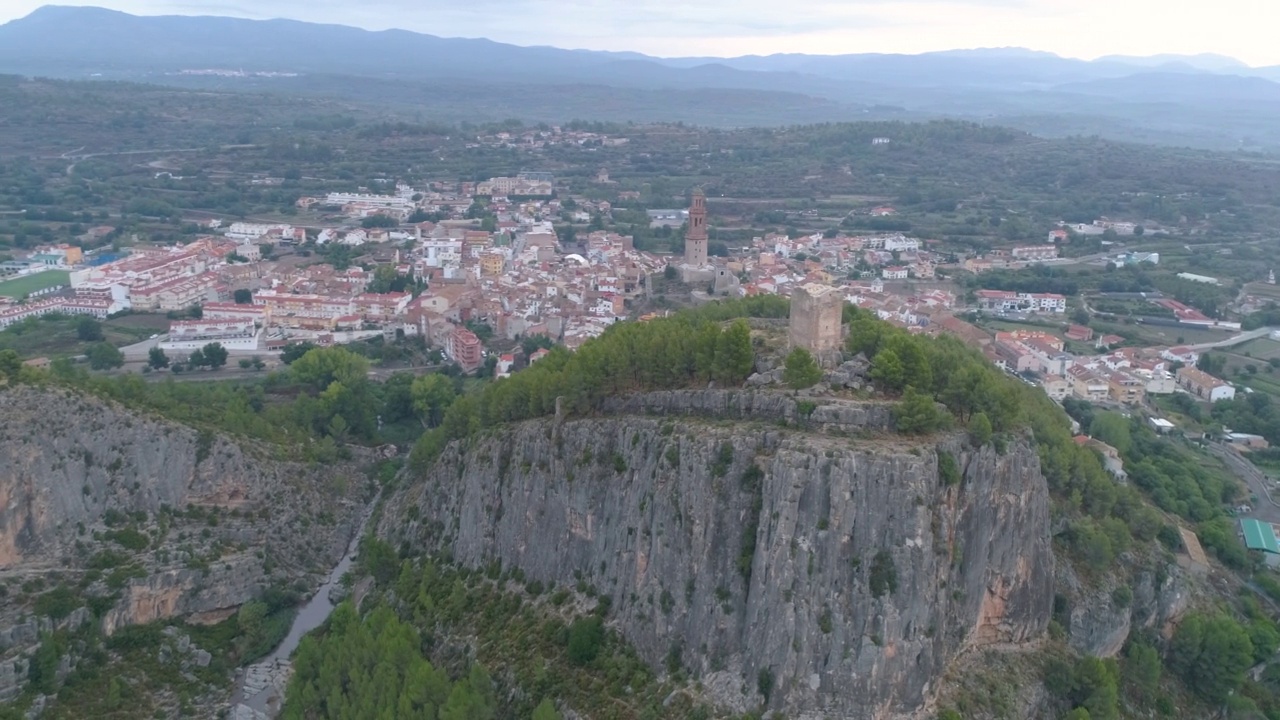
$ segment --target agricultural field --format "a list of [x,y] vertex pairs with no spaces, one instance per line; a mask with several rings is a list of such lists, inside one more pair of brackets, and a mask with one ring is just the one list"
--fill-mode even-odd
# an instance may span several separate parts
[[86,339],[81,333],[79,324],[82,318],[60,315],[51,315],[30,319],[12,326],[0,333],[0,350],[13,349],[24,359],[44,357],[52,358],[82,355],[91,344],[104,341],[118,347],[132,344],[148,338],[153,334],[167,330],[169,320],[163,315],[139,315],[126,316],[99,322],[101,338]]

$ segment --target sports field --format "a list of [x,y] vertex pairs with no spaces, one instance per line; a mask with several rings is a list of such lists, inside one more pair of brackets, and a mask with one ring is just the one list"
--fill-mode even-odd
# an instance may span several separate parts
[[23,276],[0,282],[0,296],[7,296],[15,298],[21,298],[33,292],[58,285],[69,285],[69,271],[49,270],[42,272]]

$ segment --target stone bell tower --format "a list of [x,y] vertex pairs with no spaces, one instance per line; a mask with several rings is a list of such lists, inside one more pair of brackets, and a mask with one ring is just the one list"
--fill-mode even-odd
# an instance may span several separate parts
[[693,192],[691,205],[688,212],[688,226],[685,237],[685,262],[687,266],[699,268],[707,265],[708,251],[708,237],[706,201],[705,195],[701,188],[696,188]]

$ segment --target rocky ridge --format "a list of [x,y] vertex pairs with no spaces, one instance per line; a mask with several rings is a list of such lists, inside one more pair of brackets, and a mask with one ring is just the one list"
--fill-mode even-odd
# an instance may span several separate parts
[[957,435],[911,440],[884,433],[892,416],[884,404],[835,401],[805,405],[779,392],[685,391],[620,398],[608,404],[602,418],[528,421],[448,448],[423,477],[405,477],[378,529],[382,536],[421,552],[444,552],[469,566],[498,561],[544,583],[587,582],[612,598],[611,622],[657,668],[674,652],[720,705],[740,709],[766,704],[792,717],[906,718],[929,701],[933,684],[951,660],[970,648],[1033,642],[1046,630],[1054,595],[1048,493],[1033,446],[1019,438],[1000,454],[990,446],[974,449]]
[[[204,623],[222,620],[269,586],[311,585],[341,557],[359,521],[366,489],[365,473],[356,461],[320,467],[276,458],[274,448],[195,429],[67,389],[18,386],[0,390],[0,580],[9,598],[0,614],[0,645],[5,661],[21,662],[54,624],[65,627],[94,622],[108,635],[123,626],[171,618]],[[82,606],[58,621],[32,616],[42,592],[73,587],[76,605],[100,599],[95,614]],[[22,689],[24,674],[0,672],[0,700],[12,698]]]

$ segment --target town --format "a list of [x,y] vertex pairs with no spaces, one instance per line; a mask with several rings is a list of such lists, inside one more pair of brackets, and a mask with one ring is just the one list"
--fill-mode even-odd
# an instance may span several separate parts
[[[579,197],[566,203],[553,197],[555,178],[546,173],[523,173],[476,183],[433,183],[422,190],[400,183],[391,196],[357,192],[299,197],[298,208],[327,208],[348,222],[317,228],[271,223],[208,221],[204,233],[183,246],[135,246],[122,256],[89,254],[70,244],[42,247],[3,265],[10,279],[67,278],[22,298],[0,297],[0,328],[50,312],[103,318],[123,312],[168,314],[174,318],[155,345],[179,359],[211,342],[236,355],[271,356],[290,343],[339,344],[377,336],[420,338],[470,374],[483,366],[493,343],[509,349],[521,338],[540,336],[573,349],[617,321],[659,311],[654,288],[679,281],[694,301],[761,294],[791,296],[797,287],[815,284],[835,288],[843,300],[920,334],[952,333],[977,346],[998,366],[1038,382],[1050,397],[1139,406],[1146,396],[1184,391],[1211,402],[1234,397],[1235,387],[1196,368],[1198,348],[1184,345],[1114,347],[1126,339],[1067,321],[1068,299],[1063,294],[982,289],[966,293],[946,276],[1061,262],[1060,247],[1074,235],[1133,235],[1133,224],[1103,222],[1050,229],[1042,245],[1016,246],[962,259],[934,249],[936,243],[897,232],[850,235],[840,232],[791,237],[776,233],[757,237],[727,258],[708,255],[707,198],[695,188],[689,210],[649,211],[653,224],[686,227],[684,255],[663,255],[636,249],[632,237],[601,229],[563,240],[552,223],[563,215],[584,222],[611,215],[610,202]],[[1061,333],[1029,328],[990,332],[964,318],[1038,318],[1061,327]],[[1158,300],[1188,325],[1237,332],[1240,324],[1213,320],[1175,300]],[[1132,253],[1100,261],[1119,265],[1160,261],[1152,252],[1135,261]],[[488,371],[508,373],[514,355],[503,352]],[[325,259],[330,251],[341,254],[341,267]],[[872,214],[891,215],[893,208],[876,207]]]

